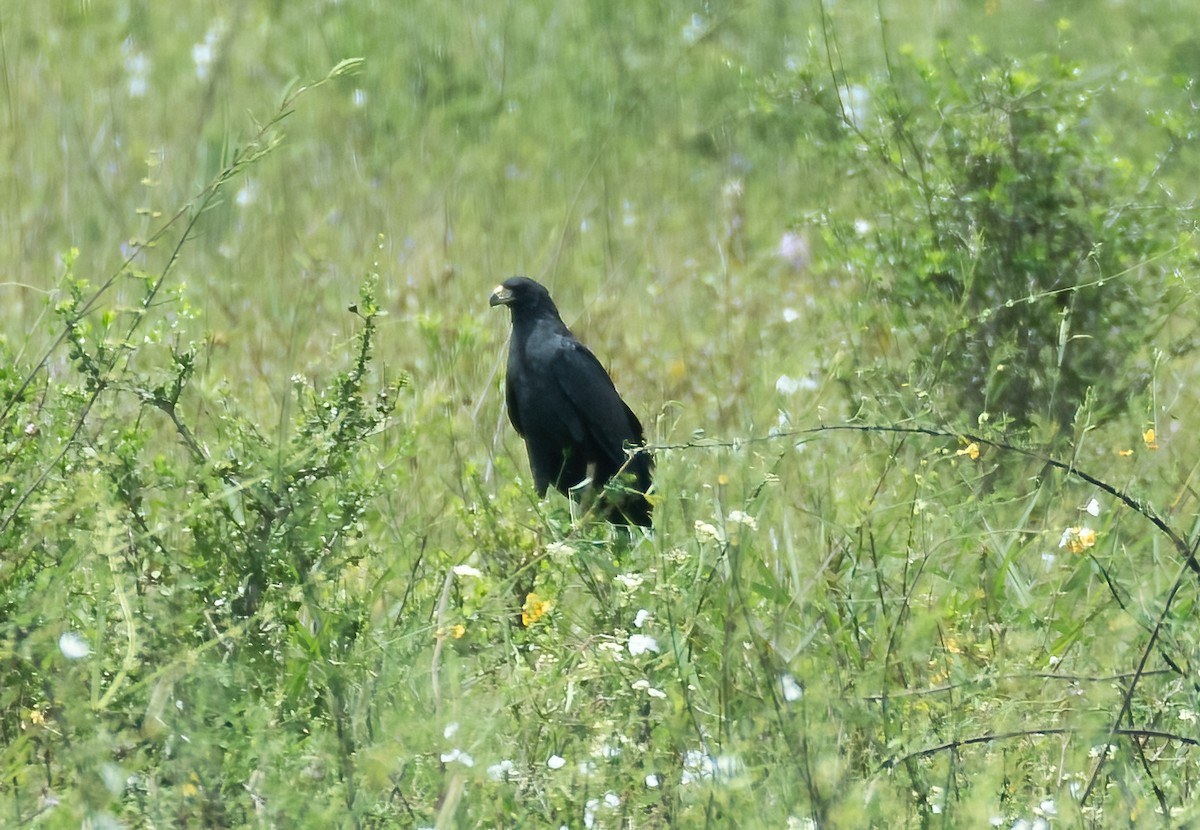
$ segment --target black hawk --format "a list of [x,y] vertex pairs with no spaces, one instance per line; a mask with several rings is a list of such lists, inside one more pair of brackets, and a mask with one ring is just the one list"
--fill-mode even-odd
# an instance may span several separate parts
[[[543,497],[550,485],[570,497],[577,496],[587,480],[607,505],[602,509],[610,522],[650,526],[652,505],[646,495],[651,485],[653,461],[644,444],[644,433],[640,421],[620,396],[601,362],[569,331],[544,285],[523,276],[505,280],[491,295],[490,306],[505,305],[511,310],[512,328],[507,367],[506,396],[509,419],[525,442],[537,493]],[[614,475],[624,487],[603,491]]]

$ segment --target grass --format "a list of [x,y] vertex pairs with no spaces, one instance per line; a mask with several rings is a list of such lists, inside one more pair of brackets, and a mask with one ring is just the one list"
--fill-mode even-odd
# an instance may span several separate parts
[[[701,827],[1185,825],[1196,818],[1195,550],[1194,158],[1189,81],[1197,60],[1192,6],[1159,1],[1075,19],[1057,9],[891,3],[869,7],[510,4],[414,4],[257,4],[181,8],[122,3],[20,6],[0,22],[4,141],[0,364],[0,814],[9,826]],[[578,519],[563,498],[535,499],[522,447],[501,412],[506,318],[486,306],[491,286],[515,272],[549,283],[569,325],[602,356],[657,448],[656,530],[643,536]]]

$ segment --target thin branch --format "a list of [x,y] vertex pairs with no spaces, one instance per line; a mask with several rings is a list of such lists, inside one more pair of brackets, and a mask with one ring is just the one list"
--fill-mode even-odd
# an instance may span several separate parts
[[811,437],[828,432],[849,432],[915,435],[966,441],[1025,456],[1090,484],[1118,500],[1141,515],[1168,538],[1189,569],[1200,575],[1200,564],[1187,542],[1159,516],[1149,504],[1080,469],[1072,462],[1065,462],[1049,456],[1040,451],[1014,445],[1002,440],[991,439],[968,432],[958,432],[940,428],[912,426],[838,424],[824,425],[798,430],[774,432],[767,435],[729,440],[706,439],[682,444],[657,445],[648,447],[648,451],[717,448],[738,448],[750,444]]
[[[887,770],[907,761],[929,757],[948,750],[954,750],[968,746],[1021,738],[1029,738],[1046,736],[1092,734],[1076,728],[1063,728],[1033,729],[976,736],[953,741],[902,756],[895,756],[881,765],[881,770]],[[1177,742],[1185,745],[1200,747],[1200,740],[1181,735],[1160,730],[1131,728],[1112,729],[1111,735],[1136,739],[1158,739]]]

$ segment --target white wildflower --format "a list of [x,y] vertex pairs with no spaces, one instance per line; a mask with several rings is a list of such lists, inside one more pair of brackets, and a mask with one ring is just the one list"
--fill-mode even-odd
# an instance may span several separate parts
[[642,575],[634,573],[625,573],[616,575],[613,581],[622,586],[625,590],[630,591],[636,590],[643,583],[644,579]]
[[513,773],[515,766],[511,760],[506,759],[488,767],[487,774],[490,779],[497,781],[505,780]]
[[473,758],[468,754],[456,748],[440,755],[440,758],[443,763],[452,763],[456,762],[471,768],[474,764]]
[[244,185],[236,192],[234,199],[235,204],[242,208],[253,204],[257,201],[258,195],[258,185],[256,181],[252,179],[248,179]]
[[629,636],[627,647],[631,656],[638,656],[648,652],[660,653],[660,648],[655,638],[648,635],[640,634],[634,634]]
[[86,658],[90,653],[90,648],[86,640],[79,635],[73,632],[64,632],[59,639],[59,647],[62,654],[67,658],[72,660]]
[[728,518],[730,522],[741,524],[753,530],[757,530],[758,527],[756,518],[740,510],[735,510],[730,512]]

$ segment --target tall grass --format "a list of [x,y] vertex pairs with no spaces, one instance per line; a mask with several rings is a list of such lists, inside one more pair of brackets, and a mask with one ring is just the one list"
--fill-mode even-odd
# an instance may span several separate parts
[[[1119,8],[1085,21],[993,5],[838,7],[518,4],[468,7],[419,2],[404,6],[245,3],[227,11],[120,3],[10,9],[0,26],[6,91],[0,416],[0,813],[10,826],[773,827],[1185,823],[1196,818],[1194,391],[1194,159],[1189,79],[1198,51],[1180,27],[1196,10],[1166,2]],[[519,271],[549,282],[568,322],[605,357],[657,448],[655,530],[644,535],[579,519],[564,498],[535,499],[521,445],[500,412],[505,321],[486,307],[492,284]]]

